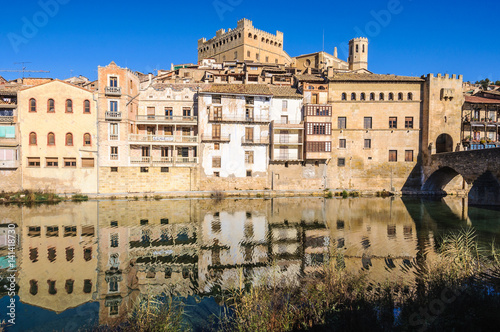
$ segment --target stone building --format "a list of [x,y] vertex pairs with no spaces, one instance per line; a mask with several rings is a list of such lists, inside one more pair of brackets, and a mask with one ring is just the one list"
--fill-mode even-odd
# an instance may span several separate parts
[[257,62],[290,65],[293,61],[283,48],[283,33],[278,31],[273,34],[254,28],[252,21],[247,19],[243,19],[237,22],[236,29],[229,29],[226,33],[225,29],[218,30],[215,37],[209,40],[205,38],[198,40],[198,60],[200,63],[203,59],[210,58],[214,58],[218,62],[233,60],[244,61],[252,61]]
[[34,190],[50,190],[60,193],[97,193],[97,164],[98,140],[96,124],[97,114],[92,92],[65,82],[55,80],[40,85],[24,88],[18,92],[19,133],[21,138],[22,154],[21,162],[22,174],[22,188]]
[[21,155],[19,129],[18,124],[17,101],[17,91],[20,86],[11,86],[6,84],[0,86],[0,176],[2,180],[0,185],[0,189],[6,191],[16,191],[22,189],[20,162]]

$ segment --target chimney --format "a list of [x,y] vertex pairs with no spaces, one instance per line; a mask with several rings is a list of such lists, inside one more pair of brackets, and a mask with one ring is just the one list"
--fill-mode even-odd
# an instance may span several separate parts
[[152,83],[152,78],[153,76],[150,72],[148,75],[149,83],[150,86]]
[[333,54],[335,58],[338,58],[338,54],[337,47],[335,47],[334,50],[334,54]]

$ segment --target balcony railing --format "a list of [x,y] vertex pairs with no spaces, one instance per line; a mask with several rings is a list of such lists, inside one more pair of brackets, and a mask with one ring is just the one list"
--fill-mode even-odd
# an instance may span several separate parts
[[137,115],[136,120],[139,122],[146,122],[167,123],[197,123],[197,116],[175,116],[155,115]]
[[107,95],[116,96],[121,96],[121,87],[114,87],[106,86],[105,90],[105,94]]
[[303,139],[302,136],[296,135],[283,135],[277,134],[276,136],[275,134],[274,144],[277,145],[282,144],[280,145],[295,144],[301,144],[303,143]]
[[230,140],[230,135],[219,135],[203,134],[202,137],[202,141],[205,142],[229,142]]
[[303,159],[301,154],[288,152],[289,153],[279,152],[274,156],[273,160],[278,161],[294,161],[303,160]]
[[256,145],[269,144],[269,137],[260,137],[252,138],[242,137],[242,145]]
[[270,119],[269,115],[259,116],[256,115],[252,116],[248,116],[226,115],[221,115],[209,114],[209,121],[212,122],[234,122],[255,123],[270,123]]
[[183,166],[187,165],[190,166],[194,166],[198,164],[198,157],[186,157],[177,156],[173,157],[130,157],[130,163],[139,165],[160,166]]
[[0,160],[0,169],[9,169],[18,168],[19,166],[19,161],[17,160]]
[[1,116],[0,114],[0,122],[6,122],[10,123],[14,122],[14,116]]
[[122,118],[122,112],[106,111],[105,116],[106,120],[121,120]]
[[198,143],[198,136],[193,136],[171,135],[149,135],[133,134],[129,134],[129,142],[140,142],[163,143]]

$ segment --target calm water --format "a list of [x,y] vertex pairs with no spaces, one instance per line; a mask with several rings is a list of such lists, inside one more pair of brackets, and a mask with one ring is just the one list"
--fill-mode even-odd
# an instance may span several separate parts
[[256,199],[215,201],[211,200],[121,201],[65,203],[54,206],[24,207],[0,206],[0,238],[2,289],[0,296],[0,318],[5,320],[10,299],[4,285],[8,285],[8,244],[6,236],[9,223],[18,225],[15,229],[18,240],[16,247],[16,325],[8,330],[31,331],[76,330],[98,324],[112,324],[131,307],[141,294],[156,295],[166,291],[187,298],[190,324],[199,328],[210,314],[219,312],[221,301],[219,295],[221,291],[239,287],[240,283],[264,284],[284,280],[297,283],[299,278],[319,269],[333,248],[344,252],[346,268],[353,271],[366,270],[374,282],[390,279],[412,279],[411,263],[419,252],[432,257],[443,235],[471,225],[477,229],[481,245],[488,247],[500,234],[500,212],[464,207],[462,199],[452,198],[436,201],[415,199],[387,198],[326,199],[318,198],[281,198],[268,200]]

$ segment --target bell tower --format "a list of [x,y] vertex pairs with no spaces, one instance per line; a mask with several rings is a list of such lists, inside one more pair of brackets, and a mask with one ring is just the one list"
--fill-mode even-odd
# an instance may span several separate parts
[[359,37],[361,38],[356,38],[349,41],[349,56],[348,61],[350,70],[368,69],[368,39],[363,37]]

